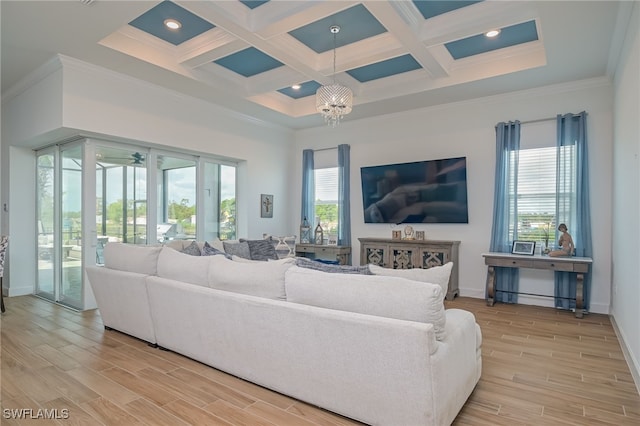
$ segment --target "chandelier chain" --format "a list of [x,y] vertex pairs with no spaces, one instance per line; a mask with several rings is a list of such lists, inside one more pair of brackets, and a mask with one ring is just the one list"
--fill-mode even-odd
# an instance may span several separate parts
[[326,123],[332,127],[336,127],[340,122],[343,117],[351,112],[353,104],[353,92],[347,87],[343,86],[336,82],[337,58],[337,34],[340,30],[340,26],[332,25],[329,31],[334,35],[333,58],[333,69],[332,84],[320,86],[316,92],[316,109],[324,118]]

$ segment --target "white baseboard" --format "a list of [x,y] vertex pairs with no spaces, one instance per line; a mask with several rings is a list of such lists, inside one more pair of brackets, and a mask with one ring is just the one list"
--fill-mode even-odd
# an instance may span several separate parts
[[621,346],[625,359],[629,368],[638,392],[640,394],[640,364],[638,360],[634,358],[631,352],[628,347],[624,333],[619,328],[613,315],[609,315],[610,319]]
[[3,286],[3,292],[4,296],[12,297],[15,296],[20,296],[34,294],[34,285],[21,286],[17,286],[13,285],[11,287],[7,288]]
[[[518,298],[520,304],[548,307],[554,307],[553,297],[544,297],[525,295],[520,294]],[[466,289],[460,288],[460,296],[482,299],[485,299],[485,290],[471,289]],[[610,314],[609,305],[594,303],[592,301],[589,312],[608,315]]]

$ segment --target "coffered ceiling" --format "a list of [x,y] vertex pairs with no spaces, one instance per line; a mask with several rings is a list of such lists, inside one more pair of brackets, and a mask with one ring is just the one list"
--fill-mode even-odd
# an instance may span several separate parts
[[[341,1],[299,1],[279,0],[257,1],[146,1],[74,0],[66,1],[1,1],[2,24],[2,94],[23,77],[58,53],[152,82],[226,107],[255,118],[294,128],[321,126],[324,120],[315,111],[315,90],[336,80],[354,91],[354,110],[345,120],[349,120],[575,80],[611,75],[624,23],[622,1]],[[178,21],[180,28],[171,30],[164,23],[170,19]],[[488,30],[500,30],[496,38],[485,37]],[[341,27],[335,36],[328,31],[333,24]]]

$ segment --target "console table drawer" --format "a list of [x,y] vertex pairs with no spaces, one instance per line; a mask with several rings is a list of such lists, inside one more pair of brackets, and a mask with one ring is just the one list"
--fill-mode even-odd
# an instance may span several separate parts
[[533,267],[533,260],[517,259],[491,259],[490,265],[495,266],[501,267],[524,268],[529,268]]
[[546,269],[556,271],[574,272],[574,265],[569,262],[535,262],[535,268],[540,269]]

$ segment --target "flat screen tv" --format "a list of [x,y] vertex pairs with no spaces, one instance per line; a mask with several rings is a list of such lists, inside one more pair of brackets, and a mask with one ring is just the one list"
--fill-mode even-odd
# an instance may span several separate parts
[[361,167],[362,193],[365,223],[468,223],[468,214],[466,172],[466,157],[364,167]]

